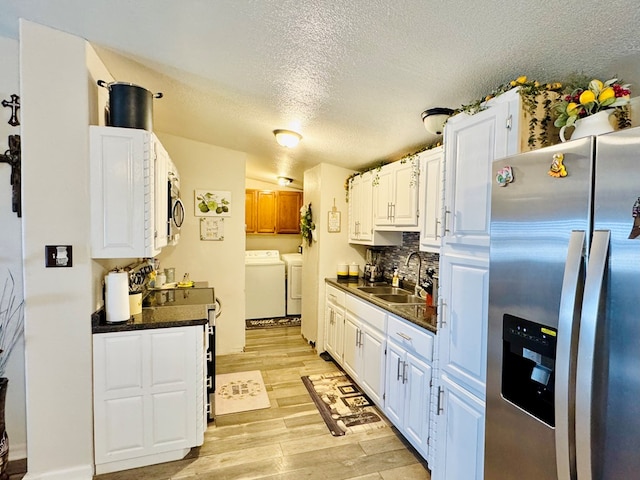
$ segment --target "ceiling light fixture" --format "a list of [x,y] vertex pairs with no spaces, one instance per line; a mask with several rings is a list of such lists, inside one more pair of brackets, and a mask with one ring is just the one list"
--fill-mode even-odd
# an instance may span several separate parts
[[290,148],[293,148],[297,146],[302,137],[299,133],[289,130],[281,129],[277,129],[272,132],[275,136],[277,142],[282,146]]
[[435,107],[437,108],[426,109],[421,115],[425,129],[430,133],[436,135],[440,135],[443,133],[444,125],[447,120],[454,112],[454,110],[443,107]]
[[279,186],[287,186],[292,183],[293,179],[288,177],[280,176],[278,176],[277,178]]

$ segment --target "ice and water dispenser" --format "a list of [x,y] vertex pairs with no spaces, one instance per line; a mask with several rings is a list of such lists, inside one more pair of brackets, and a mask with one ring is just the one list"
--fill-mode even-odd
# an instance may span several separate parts
[[551,426],[555,427],[554,401],[555,363],[557,330],[546,326],[507,314],[503,315],[503,355],[502,378],[502,395],[507,400]]

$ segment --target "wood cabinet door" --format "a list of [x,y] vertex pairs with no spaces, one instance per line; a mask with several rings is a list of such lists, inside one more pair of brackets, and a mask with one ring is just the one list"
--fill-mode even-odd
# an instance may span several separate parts
[[302,204],[302,192],[286,191],[278,191],[277,196],[276,233],[281,234],[300,234],[300,211]]
[[256,233],[276,233],[276,191],[257,191],[257,222]]
[[246,190],[245,195],[245,233],[256,233],[257,229],[257,190]]

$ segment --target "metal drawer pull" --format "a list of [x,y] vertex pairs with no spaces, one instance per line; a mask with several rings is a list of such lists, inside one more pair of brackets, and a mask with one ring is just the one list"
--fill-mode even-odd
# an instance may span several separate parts
[[399,357],[397,360],[397,380],[399,380],[401,379],[400,368],[401,361]]
[[411,339],[413,338],[401,332],[396,332],[396,334],[405,340],[409,341],[413,340]]
[[404,385],[407,381],[407,372],[406,374],[407,366],[407,362],[403,362],[403,369],[402,378],[402,382]]

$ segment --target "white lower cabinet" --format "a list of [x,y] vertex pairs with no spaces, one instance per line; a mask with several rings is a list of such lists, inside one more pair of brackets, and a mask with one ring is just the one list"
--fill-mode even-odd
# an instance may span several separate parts
[[385,396],[385,414],[421,454],[424,458],[428,457],[432,376],[432,362],[434,335],[390,314],[387,326],[387,346]]
[[351,377],[376,404],[381,407],[383,403],[384,375],[384,360],[386,340],[383,333],[369,326],[366,322],[347,311],[344,324],[344,341],[343,364],[344,369]]
[[441,399],[439,417],[437,428],[436,467],[433,471],[433,480],[483,480],[484,453],[485,403],[481,400],[456,384],[444,374],[441,377]]
[[345,293],[327,284],[326,289],[325,318],[325,348],[335,361],[342,364],[344,339]]
[[97,334],[93,335],[94,361],[94,440],[96,473],[100,474],[180,459],[193,447],[203,443],[206,426],[206,414],[203,409],[204,385],[204,348],[203,325]]

